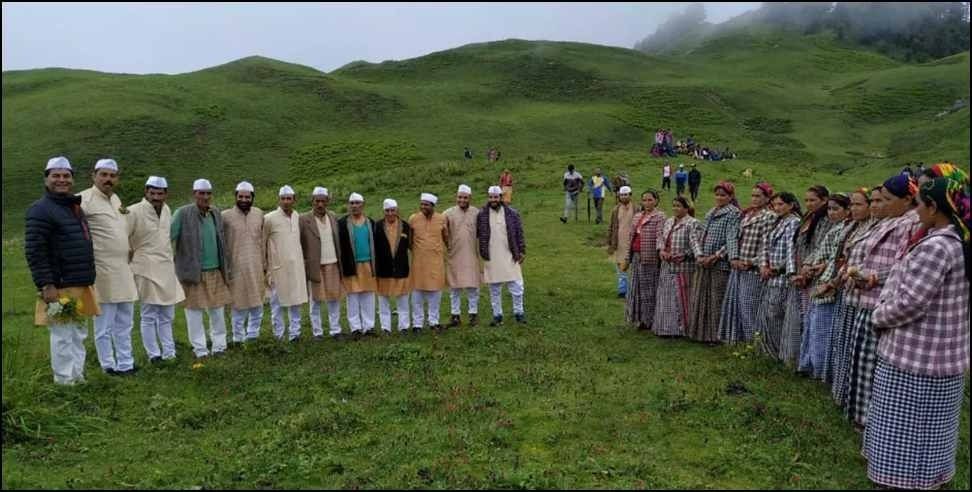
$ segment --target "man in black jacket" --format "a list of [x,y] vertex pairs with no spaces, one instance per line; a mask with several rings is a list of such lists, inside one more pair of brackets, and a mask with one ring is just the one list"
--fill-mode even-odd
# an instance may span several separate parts
[[79,313],[84,316],[100,314],[94,293],[95,271],[93,245],[86,219],[80,205],[82,197],[73,195],[73,169],[65,157],[56,157],[49,160],[45,170],[45,195],[29,207],[26,214],[25,241],[25,253],[34,283],[41,293],[35,313],[35,324],[48,326],[51,339],[51,362],[55,383],[70,385],[84,381],[83,370],[86,353],[83,341],[87,334],[84,326],[77,322],[48,319],[49,305],[65,298],[80,300]]
[[377,287],[375,272],[375,254],[374,225],[372,221],[364,212],[364,197],[357,193],[352,193],[349,197],[348,206],[349,214],[339,219],[338,224],[340,262],[343,287],[347,295],[347,314],[352,336],[356,341],[363,335],[370,335],[375,325],[375,294]]
[[697,168],[695,163],[691,163],[691,169],[688,175],[688,183],[692,201],[695,202],[698,196],[702,177],[700,172]]
[[404,335],[408,333],[410,322],[409,300],[411,292],[409,254],[412,231],[409,224],[401,220],[399,216],[397,201],[389,198],[383,201],[384,218],[376,222],[373,229],[374,233],[375,264],[379,307],[379,320],[384,333],[392,333],[391,316],[391,300],[395,301],[399,332]]

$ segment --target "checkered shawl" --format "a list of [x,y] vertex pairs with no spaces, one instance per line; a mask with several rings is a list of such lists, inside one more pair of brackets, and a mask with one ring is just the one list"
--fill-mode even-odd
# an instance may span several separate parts
[[674,255],[684,255],[684,260],[679,263],[669,263],[672,273],[694,272],[694,252],[693,243],[698,242],[700,235],[700,225],[698,220],[693,217],[687,215],[676,224],[676,217],[671,217],[666,220],[662,229],[658,246],[659,251],[666,251]]
[[792,214],[779,220],[772,231],[765,237],[763,249],[763,259],[762,264],[767,265],[773,270],[775,275],[767,282],[767,286],[783,288],[787,286],[787,277],[798,273],[795,246],[793,239],[795,233],[800,224],[800,218]]
[[[640,250],[639,261],[644,264],[659,265],[658,246],[662,226],[665,221],[665,214],[656,209],[646,215],[644,211],[639,212],[634,215],[632,222],[632,227],[628,243],[633,246],[633,241],[637,233],[640,243]],[[629,248],[628,260],[629,264],[633,258],[634,252],[633,248]],[[637,230],[640,223],[641,229]]]
[[861,276],[866,278],[873,274],[877,276],[878,286],[869,290],[863,290],[860,295],[860,306],[869,309],[874,309],[877,305],[881,290],[887,279],[893,266],[900,258],[901,253],[905,251],[912,236],[921,226],[916,212],[912,210],[901,216],[890,220],[882,228],[875,230],[874,235],[865,243],[866,255],[861,270]]
[[[844,221],[840,223],[836,223],[830,228],[818,247],[813,253],[808,264],[815,265],[822,263],[827,263],[824,271],[816,278],[813,286],[814,290],[819,287],[831,281],[834,277],[837,271],[838,254],[841,244],[852,227],[853,223],[849,221]],[[818,304],[833,303],[836,295],[832,294],[821,297],[813,297],[813,303]]]
[[702,227],[701,240],[693,244],[693,249],[696,257],[717,255],[721,258],[716,264],[718,269],[727,271],[731,268],[726,258],[733,256],[738,256],[738,235],[741,213],[738,207],[730,204],[722,207],[714,208],[707,213]]
[[[867,240],[876,229],[882,226],[887,219],[880,220],[871,218],[857,226],[844,243],[840,255],[844,260],[844,264],[839,273],[845,272],[849,267],[854,266],[860,268],[864,261],[866,254],[866,244]],[[843,291],[843,302],[851,306],[858,307],[860,304],[860,290],[853,288],[851,284],[846,284]]]
[[892,364],[904,371],[931,376],[949,376],[963,374],[969,367],[969,283],[966,278],[962,242],[952,225],[945,228],[935,229],[910,248],[906,256],[895,265],[880,297],[879,304],[872,316],[872,327],[881,334],[877,352]]
[[765,208],[742,216],[739,225],[739,230],[737,242],[738,246],[735,250],[735,256],[731,250],[729,259],[747,261],[758,267],[763,252],[764,238],[770,233],[777,218],[776,214]]

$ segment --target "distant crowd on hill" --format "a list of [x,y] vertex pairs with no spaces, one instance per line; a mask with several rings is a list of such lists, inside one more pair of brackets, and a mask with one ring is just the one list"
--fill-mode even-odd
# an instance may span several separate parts
[[703,160],[718,161],[736,158],[737,154],[726,147],[721,152],[715,149],[704,145],[698,144],[695,140],[693,135],[689,135],[685,141],[680,140],[675,141],[673,132],[669,129],[664,129],[658,128],[655,134],[654,141],[650,152],[653,157],[675,157],[678,155],[688,155],[697,160]]

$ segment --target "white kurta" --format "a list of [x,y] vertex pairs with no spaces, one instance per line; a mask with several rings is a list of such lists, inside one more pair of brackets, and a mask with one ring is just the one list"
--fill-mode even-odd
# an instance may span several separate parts
[[489,250],[490,261],[484,261],[484,281],[489,284],[516,281],[522,281],[521,265],[514,261],[512,252],[509,248],[504,209],[501,207],[497,210],[490,209],[489,214],[490,231]]
[[177,304],[185,299],[185,294],[176,275],[170,238],[171,212],[168,205],[163,205],[161,214],[157,214],[151,203],[144,197],[142,201],[129,207],[129,243],[132,253],[131,266],[139,298],[143,304],[150,304],[166,306]]
[[264,216],[263,233],[267,258],[268,271],[279,299],[280,305],[285,307],[294,306],[306,303],[308,299],[307,287],[299,229],[299,214],[294,210],[289,217],[279,208]]
[[95,187],[81,191],[82,202],[81,207],[87,218],[93,243],[96,271],[95,288],[99,303],[113,303],[132,302],[137,299],[137,291],[132,271],[129,264],[129,250],[127,216],[121,213],[122,204],[117,195],[113,193],[110,198]]
[[476,234],[476,223],[479,209],[470,205],[464,212],[458,205],[446,210],[444,214],[446,218],[449,231],[449,240],[447,256],[447,284],[453,288],[477,288],[481,283],[481,267],[478,251],[478,242]]

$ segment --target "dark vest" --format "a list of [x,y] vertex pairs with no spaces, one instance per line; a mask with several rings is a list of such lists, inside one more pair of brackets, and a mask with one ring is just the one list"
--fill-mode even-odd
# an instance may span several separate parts
[[381,278],[407,278],[409,274],[409,259],[408,254],[412,233],[410,225],[399,219],[397,222],[400,235],[394,256],[391,250],[390,241],[386,235],[385,220],[383,219],[374,224],[374,233],[376,262],[376,277]]

